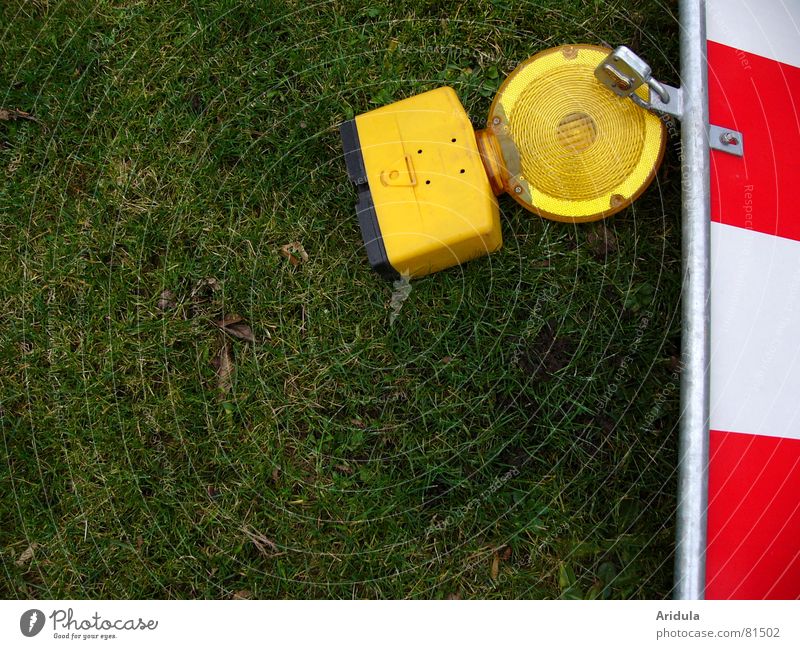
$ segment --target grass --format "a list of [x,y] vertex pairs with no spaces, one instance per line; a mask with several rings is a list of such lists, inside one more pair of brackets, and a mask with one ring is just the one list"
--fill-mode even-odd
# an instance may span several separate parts
[[[10,1],[0,4],[0,107],[28,110],[38,121],[0,121],[0,431],[0,596],[20,598],[443,598],[666,597],[670,594],[673,553],[680,313],[679,165],[673,141],[656,182],[634,206],[598,227],[546,222],[501,199],[505,247],[494,255],[413,283],[411,293],[390,327],[392,288],[368,269],[354,213],[355,193],[347,183],[336,125],[355,114],[447,83],[479,124],[501,80],[521,60],[543,48],[569,42],[632,44],[667,83],[676,83],[677,27],[673,3],[645,0],[507,2],[323,3],[164,0]],[[231,341],[236,371],[231,389],[221,400],[213,364],[222,336],[211,321],[233,311],[244,316],[257,342]],[[310,258],[296,267],[280,254],[281,245],[299,240]],[[175,307],[157,308],[164,290],[173,291]]]

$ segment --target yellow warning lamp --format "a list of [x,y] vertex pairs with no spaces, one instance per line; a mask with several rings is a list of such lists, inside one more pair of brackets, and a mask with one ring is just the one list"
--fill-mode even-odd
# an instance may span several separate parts
[[[545,218],[578,224],[605,218],[625,208],[643,192],[653,178],[663,156],[666,134],[662,119],[632,102],[622,101],[596,78],[595,70],[611,53],[610,49],[590,45],[570,45],[544,50],[518,66],[504,81],[492,103],[486,128],[475,132],[454,90],[446,86],[357,116],[340,127],[348,175],[358,190],[357,213],[370,264],[385,277],[420,277],[492,252],[502,245],[497,195],[508,193],[525,208]],[[650,89],[645,83],[634,92],[646,103]]]

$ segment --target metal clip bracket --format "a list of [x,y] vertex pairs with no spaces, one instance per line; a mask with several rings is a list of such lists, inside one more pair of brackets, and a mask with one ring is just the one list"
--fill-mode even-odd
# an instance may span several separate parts
[[[682,89],[663,84],[654,78],[650,66],[642,59],[626,46],[620,46],[607,56],[594,71],[595,77],[606,87],[620,97],[629,98],[640,107],[659,114],[664,114],[679,119],[683,117],[684,101]],[[709,125],[709,145],[713,149],[743,157],[743,133],[714,125]],[[644,100],[635,91],[645,83],[650,88],[649,101]]]
[[[642,101],[636,103],[646,109],[660,113],[669,115],[675,118],[680,119],[683,113],[683,94],[681,89],[664,84],[661,85],[667,90],[668,98],[666,102],[662,101],[662,97],[656,93],[651,93],[650,98],[650,103]],[[636,99],[641,99],[637,95]]]
[[636,90],[644,84],[648,85],[651,91],[651,98],[657,97],[662,106],[670,106],[671,98],[670,88],[654,78],[650,67],[647,63],[626,46],[620,46],[605,58],[595,70],[595,76],[602,84],[621,97],[629,97],[636,103],[644,108],[651,109],[651,105],[636,94]]
[[725,128],[715,125],[709,125],[709,144],[712,149],[732,154],[743,158],[743,136],[741,132]]

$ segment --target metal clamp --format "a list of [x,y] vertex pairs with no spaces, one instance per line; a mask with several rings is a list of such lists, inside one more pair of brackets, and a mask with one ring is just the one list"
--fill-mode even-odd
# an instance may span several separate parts
[[[617,95],[624,98],[629,98],[636,104],[645,109],[668,114],[679,118],[682,111],[681,90],[662,83],[653,77],[651,68],[647,63],[626,46],[620,46],[605,58],[595,70],[595,76],[601,83]],[[636,91],[643,85],[647,85],[651,89],[649,101],[645,100]]]
[[[640,107],[655,113],[665,114],[681,120],[683,115],[684,107],[682,90],[660,82],[652,76],[652,70],[647,63],[626,46],[620,46],[607,56],[594,71],[595,77],[606,87],[620,97],[629,98]],[[743,157],[743,136],[740,132],[710,124],[709,131],[709,144],[711,148]],[[647,85],[651,91],[647,101],[635,92],[643,85]]]

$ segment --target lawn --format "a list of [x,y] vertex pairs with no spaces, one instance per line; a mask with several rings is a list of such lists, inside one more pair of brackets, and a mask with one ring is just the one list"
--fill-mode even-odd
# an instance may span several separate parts
[[490,256],[415,282],[404,301],[368,267],[354,211],[356,193],[347,182],[337,125],[358,113],[445,84],[453,87],[476,124],[482,124],[496,89],[516,63],[546,47],[568,43],[629,44],[647,59],[665,82],[678,84],[676,3],[653,0],[574,0],[383,3],[210,0],[6,0],[0,4],[0,107],[8,111],[0,122],[0,488],[0,596],[19,598],[656,598],[670,595],[674,542],[680,325],[680,173],[677,142],[671,141],[657,180],[634,206],[601,224],[578,226],[545,221],[501,197],[504,248]]

